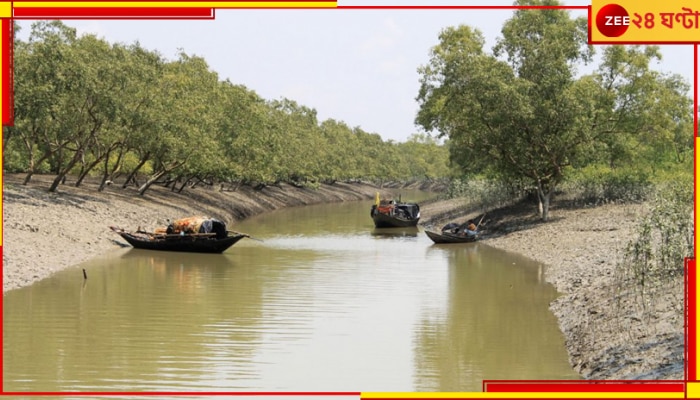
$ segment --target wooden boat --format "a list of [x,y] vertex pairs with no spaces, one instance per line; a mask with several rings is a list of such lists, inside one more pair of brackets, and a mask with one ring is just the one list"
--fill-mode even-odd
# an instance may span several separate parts
[[374,222],[376,228],[407,227],[416,227],[420,218],[420,208],[418,204],[414,203],[407,203],[382,200],[372,205],[370,214]]
[[135,248],[153,250],[186,252],[203,253],[221,253],[242,239],[250,236],[239,232],[227,231],[224,223],[214,219],[203,217],[191,217],[175,221],[166,228],[159,228],[152,232],[143,231],[139,228],[134,232],[130,232],[118,227],[111,226],[110,229],[118,234]]
[[440,233],[427,230],[425,230],[426,235],[435,243],[467,243],[476,241],[479,235],[464,235],[453,233],[448,231],[444,231]]

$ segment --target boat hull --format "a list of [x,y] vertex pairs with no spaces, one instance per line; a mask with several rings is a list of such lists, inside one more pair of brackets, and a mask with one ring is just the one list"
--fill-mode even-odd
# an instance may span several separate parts
[[117,228],[111,228],[131,245],[135,248],[150,250],[178,252],[203,253],[222,253],[229,248],[248,235],[240,233],[235,233],[226,237],[219,239],[212,237],[206,237],[187,235],[154,235],[128,232]]
[[402,218],[389,215],[378,212],[374,212],[372,215],[373,220],[376,228],[408,227],[416,227],[420,218],[408,219]]
[[447,243],[469,243],[477,241],[477,236],[467,236],[450,233],[439,233],[426,230],[425,232],[428,237],[435,243],[440,243],[438,244]]

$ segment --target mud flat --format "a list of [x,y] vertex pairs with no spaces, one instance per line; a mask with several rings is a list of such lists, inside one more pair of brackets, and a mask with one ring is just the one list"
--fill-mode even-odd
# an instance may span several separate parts
[[[529,257],[546,265],[545,277],[562,295],[550,305],[564,335],[571,365],[585,379],[623,379],[684,380],[684,318],[684,279],[674,280],[653,296],[642,297],[638,288],[628,287],[619,288],[616,282],[616,267],[628,242],[635,238],[635,229],[645,211],[645,204],[606,205],[595,207],[574,207],[564,201],[552,203],[549,222],[543,223],[539,220],[535,204],[523,203],[488,211],[482,225],[485,234],[482,243]],[[450,221],[463,222],[480,216],[481,212],[466,208],[462,200],[450,200],[427,205],[422,210],[427,217],[422,224],[439,227]]]

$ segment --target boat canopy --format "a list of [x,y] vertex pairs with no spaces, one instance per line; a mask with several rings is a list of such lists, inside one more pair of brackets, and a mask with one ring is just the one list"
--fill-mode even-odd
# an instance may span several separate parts
[[401,203],[396,205],[397,208],[402,210],[411,218],[418,218],[420,215],[420,209],[418,205],[419,204],[409,203]]
[[221,238],[226,237],[227,233],[225,223],[219,220],[212,218],[200,216],[194,216],[175,220],[168,225],[167,233],[176,233],[174,234],[184,233],[188,234],[195,233],[215,233],[217,238]]

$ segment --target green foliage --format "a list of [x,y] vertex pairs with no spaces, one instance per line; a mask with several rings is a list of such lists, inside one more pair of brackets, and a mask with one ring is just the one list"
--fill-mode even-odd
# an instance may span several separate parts
[[[563,178],[562,171],[582,148],[581,131],[575,129],[582,98],[576,93],[573,83],[573,63],[590,59],[590,49],[587,45],[584,20],[570,20],[568,14],[560,9],[534,10],[523,9],[515,12],[514,17],[506,23],[493,55],[486,54],[482,49],[484,41],[480,31],[464,26],[445,29],[440,36],[440,44],[433,49],[430,64],[420,70],[422,77],[418,99],[421,105],[417,120],[426,130],[437,130],[451,141],[452,159],[461,166],[464,172],[491,172],[507,181],[527,179],[536,184],[542,199],[548,202],[550,193]],[[542,217],[547,218],[547,206]]]
[[29,167],[27,159],[22,152],[22,149],[16,149],[15,146],[9,145],[3,152],[3,161],[4,165],[3,168],[5,172],[12,173],[18,173],[27,171]]
[[468,181],[464,179],[454,179],[450,181],[450,182],[447,190],[445,194],[447,198],[459,198],[466,197],[470,192],[470,186]]
[[642,169],[625,168],[621,169],[612,169],[608,167],[599,165],[591,165],[585,168],[574,171],[570,174],[566,182],[562,184],[561,190],[566,192],[578,201],[591,205],[595,205],[609,203],[642,202],[649,199],[654,187],[651,175]]
[[138,45],[111,44],[92,35],[79,36],[59,21],[34,23],[29,42],[17,40],[15,48],[15,126],[4,130],[5,170],[27,172],[27,182],[35,172],[54,172],[57,176],[50,190],[55,190],[62,175],[79,174],[78,184],[84,176],[102,176],[102,183],[122,176],[127,184],[139,182],[142,195],[153,184],[164,181],[171,185],[203,181],[253,185],[257,187],[282,182],[313,188],[324,182],[361,179],[382,180],[434,179],[450,174],[446,146],[425,135],[416,135],[404,144],[381,140],[381,136],[335,120],[317,121],[317,111],[289,99],[265,100],[244,86],[221,80],[203,58],[180,52],[174,61]]
[[694,254],[693,190],[693,185],[686,182],[669,182],[659,187],[652,202],[650,211],[642,220],[637,229],[637,237],[628,243],[624,255],[624,259],[617,267],[617,273],[618,285],[633,285],[643,296],[653,292],[658,288],[682,276],[684,272],[684,259]]
[[397,157],[400,157],[402,169],[409,172],[409,176],[415,178],[420,178],[435,179],[443,177],[448,177],[450,174],[449,155],[447,147],[439,144],[437,140],[425,134],[414,134],[409,137],[408,142],[396,144],[396,149]]
[[[440,32],[438,45],[432,48],[429,64],[420,67],[419,111],[415,121],[427,131],[436,131],[440,136],[449,138],[451,159],[463,175],[483,174],[507,182],[523,182],[537,189],[543,219],[547,219],[549,197],[566,178],[566,174],[588,166],[606,166],[610,171],[585,177],[581,183],[592,197],[613,200],[642,200],[647,194],[649,176],[666,167],[666,162],[685,163],[692,151],[692,101],[687,95],[689,85],[677,76],[666,76],[650,69],[650,62],[661,57],[657,47],[611,46],[605,48],[600,66],[595,73],[577,78],[575,72],[578,64],[590,62],[594,50],[587,44],[587,24],[584,18],[571,19],[564,9],[537,10],[522,8],[504,26],[491,55],[483,50],[484,40],[480,31],[469,26],[449,27]],[[559,5],[555,0],[517,0],[516,5]]]
[[450,181],[446,195],[449,198],[463,198],[470,204],[485,208],[493,208],[509,204],[522,197],[525,193],[520,187],[504,183],[504,182],[481,178],[473,178],[469,179],[454,179]]
[[[110,44],[92,35],[80,36],[57,20],[34,23],[28,42],[17,40],[15,47],[15,126],[3,131],[4,167],[8,171],[25,171],[29,180],[34,172],[53,172],[59,177],[67,173],[101,175],[104,181],[122,176],[130,183],[135,175],[149,175],[142,191],[162,179],[219,181],[233,184],[264,185],[286,182],[309,187],[345,180],[431,180],[453,176],[478,176],[493,179],[483,187],[467,187],[470,191],[500,198],[519,195],[533,187],[548,196],[562,182],[603,201],[637,201],[644,198],[650,182],[678,177],[692,161],[692,103],[684,93],[689,86],[677,76],[668,76],[649,70],[649,62],[659,57],[657,47],[606,47],[600,67],[592,74],[574,80],[575,63],[588,61],[591,55],[580,19],[570,19],[565,11],[520,9],[503,27],[503,36],[490,55],[483,50],[484,38],[478,30],[464,26],[444,29],[427,65],[421,67],[420,108],[416,121],[427,130],[435,130],[439,135],[415,134],[403,143],[382,140],[381,135],[334,120],[318,121],[316,111],[290,99],[266,100],[244,86],[221,80],[204,59],[181,52],[174,61],[134,44]],[[523,5],[556,3],[519,1]],[[456,183],[452,194],[463,191]]]

